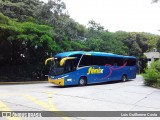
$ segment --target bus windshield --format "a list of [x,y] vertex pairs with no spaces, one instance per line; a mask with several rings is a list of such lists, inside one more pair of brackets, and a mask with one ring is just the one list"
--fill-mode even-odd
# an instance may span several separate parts
[[49,71],[50,75],[55,76],[62,74],[63,74],[64,68],[64,66],[60,66],[60,63],[59,65],[61,58],[55,58],[53,62],[51,62],[50,70]]
[[61,65],[61,61],[65,58],[54,58],[54,62],[52,62],[50,67],[49,74],[53,76],[57,76],[65,73],[71,72],[75,70],[76,70],[77,64],[76,60],[77,61],[76,59],[68,59],[63,62],[65,63]]

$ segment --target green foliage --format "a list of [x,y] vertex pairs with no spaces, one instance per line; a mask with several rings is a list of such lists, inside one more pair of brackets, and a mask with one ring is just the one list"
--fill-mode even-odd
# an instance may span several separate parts
[[41,4],[43,3],[38,0],[1,0],[0,5],[0,10],[4,15],[9,17],[10,18],[14,18],[18,20],[19,21],[24,21],[29,17],[31,16],[34,17],[34,13],[38,6],[43,5]]
[[158,52],[160,52],[160,39],[158,39],[156,45],[156,49],[157,47]]
[[82,51],[86,49],[86,47],[81,41],[77,40],[75,41],[70,41],[71,47],[73,50],[78,51]]
[[[56,35],[53,30],[52,27],[45,25],[41,25],[31,22],[22,22],[22,23],[14,21],[15,20],[10,19],[2,14],[0,14],[0,20],[2,20],[2,22],[0,22],[0,31],[1,29],[0,36],[0,40],[7,41],[11,45],[7,46],[10,47],[11,51],[11,61],[8,61],[8,63],[17,64],[23,59],[23,60],[28,61],[28,65],[31,61],[32,63],[32,59],[30,62],[30,55],[28,54],[38,54],[36,51],[36,49],[41,49],[41,54],[45,54],[47,52],[57,52],[57,47],[59,46],[55,43],[54,38]],[[36,59],[42,60],[45,58],[38,58],[41,56],[36,56],[38,57],[34,60],[37,61]],[[5,59],[5,57],[1,55],[1,59]],[[8,20],[8,22],[3,22],[3,20]],[[43,47],[43,52],[42,50]],[[6,54],[8,53],[3,53]]]
[[157,61],[152,63],[150,68],[146,69],[144,74],[143,75],[143,76],[145,80],[145,82],[143,82],[147,85],[155,87],[160,87],[160,61]]
[[88,51],[102,51],[103,47],[102,47],[104,43],[105,42],[101,39],[89,38],[90,39],[86,40],[85,44],[87,52]]
[[39,47],[43,47],[43,44],[48,44],[48,49],[49,51],[54,50],[55,50],[56,43],[53,40],[53,39],[55,35],[53,29],[51,27],[44,25],[40,25],[30,22],[25,22],[21,24],[21,26],[23,30],[23,34],[18,35],[17,38],[18,40],[22,40],[29,41],[33,44],[30,45],[34,46],[37,45]]
[[8,17],[5,17],[1,12],[0,14],[0,24],[9,24],[9,20],[10,21]]
[[117,33],[113,33],[106,31],[101,31],[103,32],[99,32],[96,36],[94,34],[93,37],[91,33],[88,33],[92,36],[90,37],[84,42],[86,47],[88,48],[85,50],[90,51],[97,51],[108,52],[113,53],[126,55],[127,54],[126,50],[127,48],[128,47],[124,46],[124,44],[122,40],[118,38],[118,34]]

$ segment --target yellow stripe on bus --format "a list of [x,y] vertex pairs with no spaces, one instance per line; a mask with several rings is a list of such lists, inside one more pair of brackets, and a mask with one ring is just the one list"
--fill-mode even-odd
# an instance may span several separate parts
[[[54,105],[53,106],[51,99],[52,101],[52,94],[49,92],[47,92],[48,96],[48,104],[30,95],[24,95],[24,97],[26,97],[28,99],[41,106],[44,108],[45,108],[50,111],[54,111],[52,112],[56,111],[54,112],[59,111]],[[65,120],[72,120],[68,117],[61,117]]]
[[[8,113],[8,111],[12,111],[4,102],[0,101],[0,111],[5,113],[6,110]],[[10,120],[23,120],[21,118],[17,117],[6,117],[7,119]],[[4,117],[4,118],[5,118],[5,117]]]

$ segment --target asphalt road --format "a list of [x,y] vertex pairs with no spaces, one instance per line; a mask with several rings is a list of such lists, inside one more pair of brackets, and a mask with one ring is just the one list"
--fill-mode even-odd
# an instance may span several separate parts
[[[115,82],[102,84],[98,84],[90,85],[83,87],[58,87],[55,85],[48,83],[26,84],[2,85],[0,85],[0,111],[160,111],[160,89],[153,88],[144,86],[143,82],[143,78],[141,76],[137,76],[137,78],[133,80],[130,80],[126,82]],[[0,120],[26,120],[31,119],[42,120],[46,119],[57,120],[64,120],[62,119],[69,120],[97,120],[102,119],[107,120],[105,119],[116,120],[151,120],[149,119],[156,120],[160,119],[160,118],[154,117],[155,118],[143,117],[144,118],[136,117],[100,117],[98,118],[82,117],[77,117],[72,118],[66,117],[57,117],[51,118],[53,117],[45,118],[25,118],[18,117],[15,119],[8,117],[0,117]]]

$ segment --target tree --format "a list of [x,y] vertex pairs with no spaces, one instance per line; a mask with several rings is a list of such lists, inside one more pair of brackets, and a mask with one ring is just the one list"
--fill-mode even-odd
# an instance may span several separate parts
[[19,21],[25,21],[28,17],[32,16],[30,17],[34,17],[34,13],[38,6],[43,5],[41,4],[43,3],[38,0],[0,0],[0,10],[4,15],[9,17],[10,18],[14,18],[18,20]]
[[105,31],[104,30],[104,28],[101,24],[100,26],[100,23],[96,23],[94,20],[90,20],[88,23],[88,37],[94,37],[92,36],[97,37],[99,37],[101,32]]
[[160,40],[159,38],[156,44],[157,47],[156,47],[159,53],[160,51]]
[[152,63],[150,68],[145,70],[145,73],[143,75],[145,81],[144,82],[146,85],[156,87],[160,87],[160,78],[159,80],[160,76],[160,65],[158,64],[160,64],[158,60]]
[[97,38],[90,38],[85,41],[86,50],[89,51],[102,51],[103,47],[101,46],[104,45],[104,41],[101,39],[97,39],[99,38],[95,39]]
[[89,30],[93,31],[97,31],[102,32],[104,29],[104,27],[99,24],[101,23],[97,23],[93,20],[91,20],[88,22],[88,26]]
[[[57,52],[58,46],[55,42],[54,39],[55,35],[53,30],[51,27],[44,25],[40,25],[30,22],[26,22],[20,23],[10,19],[2,14],[0,14],[0,20],[2,20],[0,23],[0,31],[1,29],[0,37],[0,41],[7,41],[4,43],[8,43],[8,47],[10,48],[11,54],[9,63],[14,64],[20,64],[22,60],[23,61],[26,61],[25,64],[28,64],[39,61],[43,61],[45,59],[44,57],[47,52]],[[44,55],[42,58],[41,55]],[[36,51],[41,50],[38,52]],[[37,57],[32,57],[35,56]],[[34,60],[35,58],[35,62]]]
[[37,19],[41,21],[41,23],[44,23],[52,26],[54,30],[57,35],[55,39],[56,41],[60,41],[64,39],[66,39],[66,35],[68,40],[74,40],[80,38],[80,39],[84,37],[85,33],[85,27],[74,20],[70,18],[66,9],[66,7],[65,3],[60,0],[49,0],[48,3],[45,3],[38,7],[37,11],[35,13]]

